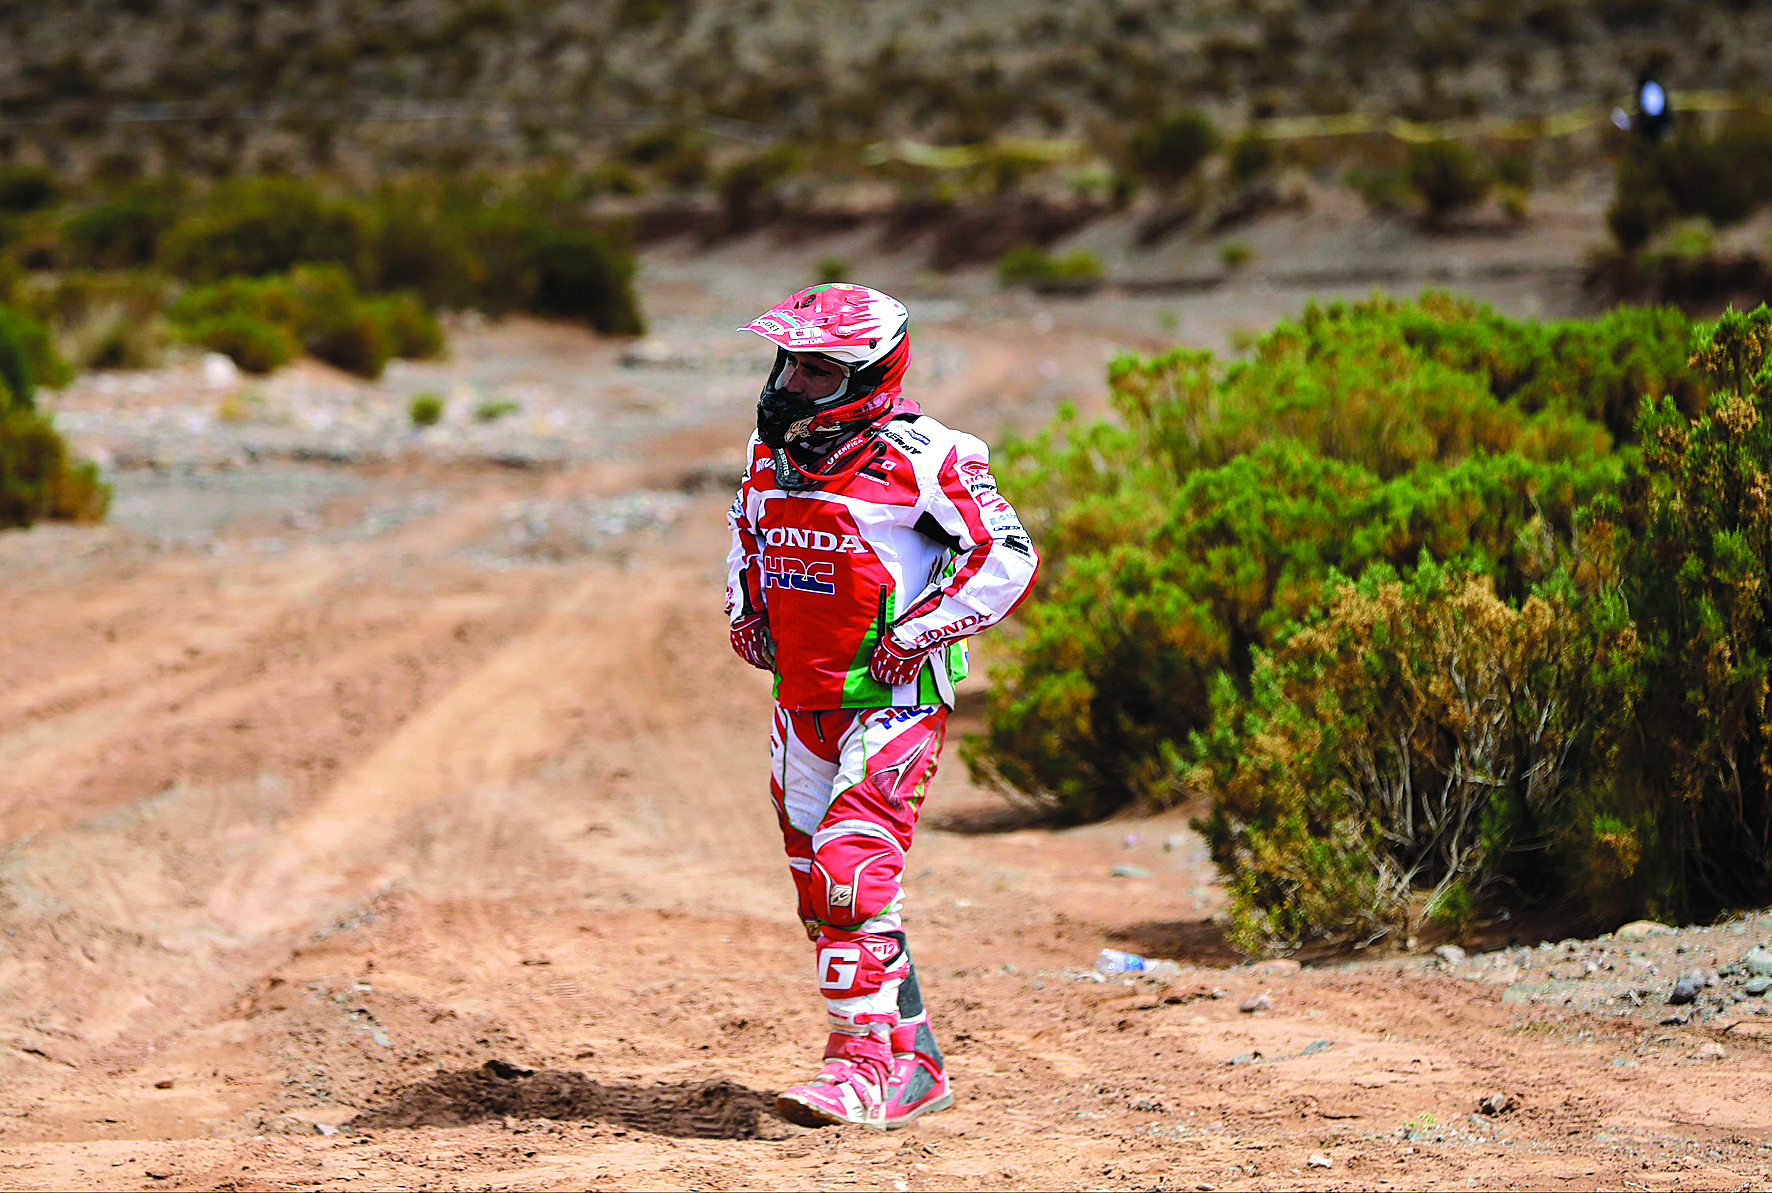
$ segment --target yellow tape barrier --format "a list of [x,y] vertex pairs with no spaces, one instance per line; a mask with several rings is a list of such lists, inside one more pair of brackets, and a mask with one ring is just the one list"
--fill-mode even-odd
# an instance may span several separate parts
[[[1252,121],[1234,133],[1278,141],[1330,136],[1387,135],[1411,144],[1453,139],[1541,140],[1567,136],[1609,120],[1609,111],[1599,107],[1586,107],[1548,116],[1521,118],[1485,118],[1429,123],[1362,113],[1325,116],[1283,117]],[[944,170],[972,168],[995,160],[1047,164],[1084,161],[1091,155],[1086,143],[1077,139],[1008,138],[982,145],[940,146],[905,140],[872,143],[864,151],[864,161],[874,166],[894,161],[913,166]],[[1755,111],[1772,116],[1772,96],[1715,91],[1682,91],[1669,93],[1674,112]]]

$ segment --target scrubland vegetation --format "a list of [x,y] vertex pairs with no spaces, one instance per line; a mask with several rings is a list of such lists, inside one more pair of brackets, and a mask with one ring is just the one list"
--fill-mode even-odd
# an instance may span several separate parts
[[[886,181],[905,203],[990,202],[1023,192],[1059,202],[1120,205],[1144,189],[1180,207],[1213,207],[1181,195],[1204,174],[1245,189],[1285,165],[1357,186],[1380,209],[1401,209],[1438,222],[1487,199],[1523,219],[1532,185],[1620,159],[1626,143],[1603,119],[1640,69],[1655,69],[1673,88],[1772,92],[1772,12],[1739,1],[1556,0],[1281,0],[1260,6],[1144,0],[1081,6],[1046,0],[1000,5],[901,2],[845,10],[780,2],[411,0],[368,6],[333,0],[193,6],[188,0],[90,0],[0,20],[0,118],[0,156],[80,183],[318,173],[369,190],[390,176],[549,171],[570,176],[578,198],[652,208],[693,199],[715,209],[707,230],[738,233],[815,206],[819,190]],[[1668,178],[1667,185],[1621,191],[1619,238],[1632,252],[1677,208],[1727,220],[1685,148],[1629,168]],[[142,260],[175,206],[157,193],[80,214],[65,234],[87,264]],[[1367,131],[1285,133],[1274,121],[1351,116],[1441,125],[1445,139],[1420,144]],[[966,152],[958,158],[898,153],[900,137]],[[41,204],[43,180],[22,178],[17,199]],[[1542,122],[1585,111],[1574,134]],[[1681,144],[1712,135],[1681,119]],[[1156,226],[1170,233],[1185,223],[1174,211]]]
[[1387,300],[1310,309],[1228,364],[1195,350],[1117,360],[1109,371],[1116,417],[1088,424],[1067,413],[1038,437],[1005,448],[1001,477],[1046,552],[1046,572],[990,699],[988,732],[970,745],[973,768],[1081,819],[1139,802],[1209,801],[1201,824],[1234,894],[1233,939],[1250,950],[1365,938],[1432,919],[1456,931],[1501,906],[1556,898],[1597,915],[1699,915],[1772,901],[1772,746],[1764,740],[1772,640],[1772,436],[1762,417],[1772,393],[1772,310],[1693,327],[1674,309],[1622,309],[1591,323],[1522,324],[1442,294],[1410,302]]
[[109,504],[109,493],[92,462],[73,460],[51,421],[34,403],[37,384],[60,384],[68,374],[42,322],[0,304],[0,528],[28,525],[41,518],[95,520],[103,516]]
[[[328,0],[299,4],[193,4],[186,0],[88,0],[0,20],[0,108],[56,121],[44,134],[69,158],[134,157],[151,173],[405,165],[514,164],[546,157],[605,158],[608,145],[714,121],[739,122],[724,131],[792,141],[815,154],[818,172],[853,160],[860,143],[910,134],[948,145],[1057,134],[1146,143],[1182,109],[1198,105],[1221,128],[1255,117],[1369,112],[1429,121],[1492,115],[1528,116],[1614,101],[1620,72],[1655,63],[1677,85],[1760,91],[1770,87],[1766,15],[1741,0],[1647,3],[1642,0],[1452,0],[1427,6],[1402,0],[1286,0],[1260,5],[1134,0],[1083,6],[1048,0],[986,5],[916,2],[833,8],[762,0],[733,5],[699,0],[400,0],[375,6]],[[111,127],[101,117],[122,105],[207,105],[196,118]],[[704,149],[660,153],[679,184],[713,178],[722,167]],[[389,102],[435,106],[426,119],[366,125],[359,120]],[[247,122],[216,113],[292,104]]]
[[68,188],[42,168],[14,166],[0,170],[0,350],[8,358],[0,466],[0,524],[25,525],[39,518],[101,517],[106,502],[91,465],[72,462],[49,420],[31,404],[35,384],[62,384],[73,370],[139,367],[158,363],[171,345],[185,344],[225,354],[247,373],[265,374],[303,353],[365,378],[379,377],[389,359],[434,357],[447,347],[437,311],[470,308],[497,315],[520,311],[575,321],[612,334],[636,334],[644,328],[631,286],[633,259],[618,231],[583,212],[581,197],[548,174],[402,178],[366,188],[273,175],[243,176],[208,184],[173,177]]
[[390,357],[431,357],[445,348],[435,311],[468,307],[496,314],[523,311],[578,321],[618,335],[637,332],[643,325],[631,291],[632,259],[615,233],[583,213],[574,195],[560,193],[545,175],[392,180],[363,191],[275,175],[238,177],[201,188],[187,180],[140,181],[61,198],[51,177],[38,169],[15,167],[0,177],[0,209],[13,200],[0,234],[9,258],[11,301],[54,326],[83,368],[148,364],[165,340],[182,340],[226,353],[248,372],[265,372],[304,351],[350,372],[375,378]]

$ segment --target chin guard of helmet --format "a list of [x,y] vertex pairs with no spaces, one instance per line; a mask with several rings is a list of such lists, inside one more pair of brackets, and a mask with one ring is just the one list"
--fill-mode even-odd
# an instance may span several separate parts
[[784,448],[790,441],[805,438],[818,408],[812,402],[786,393],[774,385],[772,376],[771,383],[764,387],[757,402],[757,429],[761,443],[773,449]]

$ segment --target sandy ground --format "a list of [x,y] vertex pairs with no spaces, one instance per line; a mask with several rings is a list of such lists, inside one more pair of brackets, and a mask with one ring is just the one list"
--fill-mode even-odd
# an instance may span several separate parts
[[[766,1110],[774,1090],[812,1072],[824,1028],[765,791],[768,682],[727,650],[720,609],[726,491],[756,387],[747,345],[719,336],[801,277],[810,258],[759,240],[707,256],[661,249],[643,276],[658,341],[646,360],[585,334],[520,322],[457,330],[453,357],[364,386],[303,365],[255,392],[263,425],[180,367],[128,384],[85,380],[53,400],[86,448],[122,462],[112,523],[0,536],[0,1073],[0,1187],[116,1189],[1019,1188],[1748,1188],[1772,1182],[1772,1025],[1745,994],[1670,1015],[1664,992],[1685,962],[1726,971],[1772,920],[1455,958],[1240,964],[1211,921],[1222,897],[1184,811],[1051,832],[968,780],[951,754],[911,858],[908,927],[959,1098],[955,1109],[894,1134],[789,1128]],[[1179,337],[1210,344],[1298,309],[1305,293],[1256,280],[1206,295],[1044,301],[995,295],[986,277],[927,279],[908,257],[879,274],[923,309],[916,378],[932,412],[988,433],[1035,423],[1064,399],[1099,406],[1105,357]],[[456,422],[415,436],[388,414],[421,389],[497,396],[518,385],[526,408],[502,431]],[[1089,963],[1108,944],[1181,962],[1168,984],[1091,981]],[[1566,275],[1547,292],[1513,276],[1478,292],[1522,314],[1567,308]],[[330,455],[322,447],[354,410],[363,433]],[[315,402],[342,414],[304,424]]]

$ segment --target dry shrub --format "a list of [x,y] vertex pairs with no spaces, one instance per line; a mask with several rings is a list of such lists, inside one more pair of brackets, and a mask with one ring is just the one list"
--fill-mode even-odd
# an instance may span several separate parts
[[261,278],[237,278],[189,290],[172,305],[170,317],[187,339],[230,356],[246,372],[265,373],[285,363],[298,348],[341,369],[369,378],[378,378],[390,356],[421,357],[438,355],[443,345],[442,331],[429,311],[415,297],[396,295],[367,300],[358,294],[349,276],[337,266],[306,266],[284,275]]
[[1410,186],[1425,204],[1430,218],[1439,221],[1459,210],[1475,205],[1485,198],[1493,181],[1490,173],[1467,146],[1457,141],[1443,140],[1411,147],[1408,157],[1407,174]]
[[108,507],[110,494],[92,462],[75,460],[49,417],[35,407],[34,392],[38,380],[61,382],[67,370],[54,353],[47,328],[30,316],[0,305],[0,528],[28,526],[42,518],[87,521],[102,519]]
[[1219,863],[1231,876],[1233,941],[1248,951],[1289,949],[1314,939],[1355,939],[1411,927],[1420,888],[1430,911],[1455,922],[1466,919],[1498,882],[1534,888],[1544,860],[1569,839],[1572,810],[1592,742],[1609,739],[1620,710],[1593,698],[1610,674],[1635,662],[1637,641],[1627,622],[1611,635],[1596,633],[1568,585],[1550,587],[1513,607],[1498,598],[1488,577],[1424,563],[1407,582],[1379,567],[1340,588],[1324,613],[1256,663],[1248,698],[1221,684],[1215,723],[1194,779],[1214,800],[1202,825]]
[[1622,845],[1643,855],[1640,880],[1669,912],[1702,915],[1772,902],[1772,553],[1772,309],[1762,305],[1749,314],[1733,311],[1695,333],[1693,362],[1705,372],[1715,390],[1707,411],[1693,419],[1666,400],[1645,403],[1639,426],[1644,450],[1616,502],[1601,503],[1595,519],[1618,528],[1623,585],[1645,644],[1639,731],[1620,783],[1637,799],[1623,818],[1641,827]]

